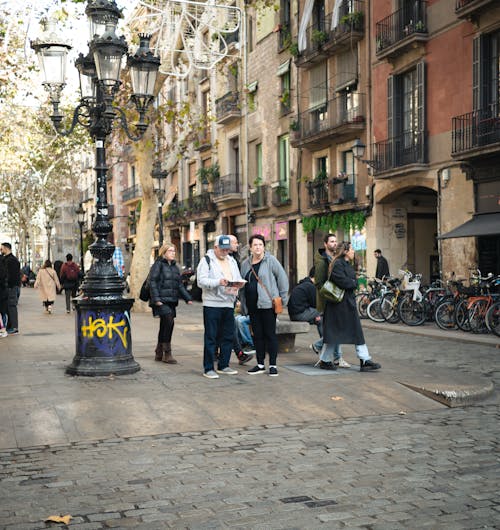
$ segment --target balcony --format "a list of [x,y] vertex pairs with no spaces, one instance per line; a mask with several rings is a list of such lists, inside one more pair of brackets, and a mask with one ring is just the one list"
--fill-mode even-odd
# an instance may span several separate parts
[[210,149],[212,145],[210,128],[204,127],[198,134],[197,138],[194,143],[194,150],[202,152]]
[[331,203],[335,205],[357,201],[355,184],[356,180],[356,175],[352,174],[342,174],[342,176],[334,178],[330,180],[331,198]]
[[135,184],[137,185],[131,186],[129,187],[124,190],[122,196],[123,203],[134,200],[139,199],[142,197],[142,190],[140,186],[140,185]]
[[227,93],[216,101],[216,120],[218,124],[226,124],[241,118],[241,111],[239,101],[239,93],[236,91],[232,91]]
[[458,18],[463,19],[471,19],[478,16],[482,12],[484,12],[498,2],[495,0],[456,0],[455,12]]
[[306,47],[295,59],[296,67],[308,67],[333,55],[351,48],[356,43],[364,37],[364,0],[352,0],[348,3],[344,2],[341,4],[337,18],[333,21],[333,14],[326,15],[324,19],[316,22],[307,28],[306,33]]
[[240,182],[240,176],[237,174],[229,174],[214,180],[213,185],[213,199],[216,204],[223,203],[233,206],[243,204],[243,188]]
[[[406,167],[408,172],[427,168],[427,144],[426,146],[427,133],[420,131],[410,131],[399,136],[391,138],[373,145],[373,149],[374,157],[373,161],[375,173],[377,174],[399,168]],[[401,170],[396,174],[401,175]]]
[[428,35],[426,15],[426,2],[422,0],[415,0],[414,5],[410,8],[405,7],[393,13],[376,24],[376,55],[378,59],[388,58],[392,59],[405,53],[419,44],[428,40]]
[[256,187],[256,189],[250,192],[250,205],[253,210],[258,210],[266,208],[269,206],[268,201],[268,195],[269,185],[261,185]]
[[494,103],[482,109],[452,118],[452,156],[462,158],[472,158],[486,154],[496,153],[500,152],[500,104]]
[[327,180],[319,180],[317,181],[312,181],[307,184],[309,199],[309,208],[323,208],[327,205],[329,201],[328,192],[328,184]]
[[290,192],[288,184],[282,183],[272,189],[272,204],[277,207],[291,204]]
[[298,130],[294,130],[291,136],[291,145],[295,147],[322,148],[330,144],[333,136],[337,140],[346,140],[359,134],[365,127],[365,94],[351,93],[351,101],[343,95],[326,102],[324,106],[302,112],[298,120]]
[[181,213],[187,221],[203,221],[213,219],[217,213],[217,209],[215,204],[212,199],[211,193],[207,192],[203,192],[202,194],[190,197],[178,203],[177,210],[177,214]]

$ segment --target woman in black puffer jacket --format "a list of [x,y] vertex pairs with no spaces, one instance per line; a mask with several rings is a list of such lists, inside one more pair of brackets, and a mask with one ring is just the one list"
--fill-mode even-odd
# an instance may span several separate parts
[[152,267],[149,275],[150,291],[150,305],[153,311],[153,315],[160,318],[160,327],[158,337],[158,342],[155,352],[155,360],[164,362],[175,365],[178,361],[173,358],[171,350],[171,341],[179,296],[183,298],[188,304],[192,304],[192,300],[181,280],[181,275],[175,261],[176,253],[176,249],[174,245],[170,243],[165,243],[160,249],[158,258]]

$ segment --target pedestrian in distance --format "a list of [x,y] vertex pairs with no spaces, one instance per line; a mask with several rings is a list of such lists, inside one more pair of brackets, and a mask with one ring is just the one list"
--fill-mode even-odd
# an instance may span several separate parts
[[173,357],[171,344],[177,305],[180,297],[184,299],[187,304],[192,304],[192,300],[182,281],[180,271],[175,261],[177,249],[172,243],[166,242],[160,249],[158,258],[152,266],[149,274],[150,294],[150,304],[154,316],[160,318],[160,324],[157,345],[155,351],[155,360],[164,362],[168,364],[177,364],[177,360]]
[[329,279],[345,291],[343,299],[337,304],[326,300],[324,315],[324,342],[330,344],[354,344],[357,356],[360,360],[360,372],[378,370],[382,366],[372,360],[365,341],[355,301],[355,290],[357,286],[356,272],[351,264],[354,258],[354,250],[350,242],[342,242],[337,248],[333,261],[330,266],[330,271]]
[[382,252],[379,248],[374,251],[374,255],[377,260],[377,263],[375,275],[376,278],[381,280],[390,276],[389,267],[387,259],[382,255]]
[[3,255],[0,254],[0,339],[9,336],[6,329],[7,323],[8,301],[7,267]]
[[39,295],[45,309],[46,313],[51,314],[53,310],[52,307],[54,303],[57,293],[61,288],[60,282],[55,270],[53,269],[51,261],[47,259],[39,271],[34,285],[35,289],[39,289]]
[[278,376],[277,362],[278,348],[278,341],[276,333],[276,315],[273,305],[273,298],[281,296],[282,306],[286,305],[288,298],[289,281],[285,271],[277,259],[265,250],[265,240],[262,235],[258,234],[250,236],[249,243],[251,256],[243,261],[241,268],[242,275],[247,282],[241,293],[242,310],[249,315],[254,338],[254,343],[256,351],[257,365],[248,371],[249,374],[256,374],[265,373],[265,355],[267,350],[269,356],[269,375],[274,377]]
[[0,251],[5,264],[7,280],[7,318],[8,316],[7,330],[8,334],[15,334],[19,333],[18,320],[18,301],[20,293],[21,282],[20,265],[19,260],[12,253],[12,248],[10,243],[6,242],[0,246]]
[[[231,246],[229,235],[220,235],[216,237],[213,250],[208,250],[206,256],[200,260],[197,269],[197,282],[202,291],[204,333],[203,376],[213,380],[219,378],[219,374],[233,375],[238,373],[229,366],[230,358],[235,335],[234,318],[234,309],[238,291],[244,284],[236,260],[229,255]],[[217,347],[220,347],[217,370],[214,369],[215,357]]]
[[[316,288],[316,309],[323,315],[325,304],[325,300],[319,291],[328,278],[329,272],[329,266],[333,259],[337,246],[337,239],[335,234],[327,233],[323,240],[323,248],[319,248],[315,256],[314,263],[315,271],[314,280]],[[350,364],[343,359],[341,345],[339,344],[329,344],[324,342],[323,338],[310,346],[315,353],[319,355],[318,364],[321,369],[330,370],[336,369],[336,367],[345,368],[350,368]]]
[[61,266],[60,273],[60,282],[65,292],[66,309],[66,313],[69,314],[71,310],[71,299],[76,297],[79,282],[80,272],[79,266],[73,261],[73,257],[71,253],[66,254],[66,262]]

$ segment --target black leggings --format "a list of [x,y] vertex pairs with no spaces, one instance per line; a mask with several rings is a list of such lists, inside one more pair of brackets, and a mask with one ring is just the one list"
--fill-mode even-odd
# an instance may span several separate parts
[[172,337],[174,326],[174,315],[168,314],[169,315],[160,316],[160,327],[158,337],[158,343],[170,343]]
[[276,365],[278,349],[278,341],[276,333],[276,315],[271,307],[270,309],[258,309],[253,313],[249,313],[257,359],[257,363],[262,365],[264,364],[266,349],[269,354],[269,365]]

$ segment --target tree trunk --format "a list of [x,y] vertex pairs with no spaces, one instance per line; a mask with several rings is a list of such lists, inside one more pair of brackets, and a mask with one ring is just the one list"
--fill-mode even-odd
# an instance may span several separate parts
[[154,228],[157,218],[157,204],[156,197],[153,190],[153,180],[151,176],[152,164],[152,160],[154,155],[151,141],[144,141],[134,145],[136,160],[137,173],[142,187],[142,201],[139,219],[136,234],[136,242],[130,269],[130,296],[136,299],[132,310],[139,312],[145,312],[150,310],[147,302],[142,302],[139,298],[139,294],[142,284],[149,272],[151,265]]

